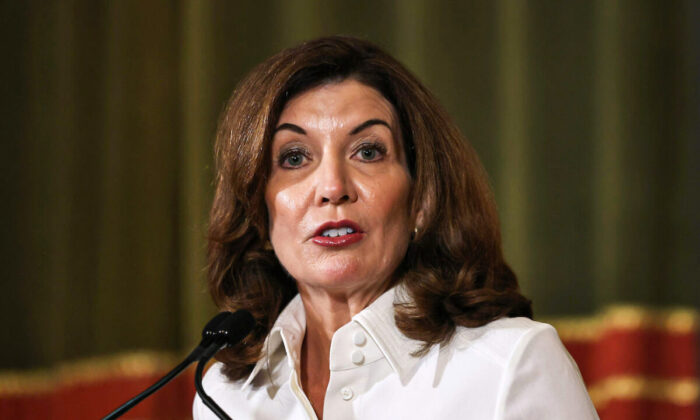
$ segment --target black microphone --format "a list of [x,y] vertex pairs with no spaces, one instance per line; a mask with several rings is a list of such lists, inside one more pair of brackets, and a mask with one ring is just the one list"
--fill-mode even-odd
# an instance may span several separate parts
[[[241,309],[233,313],[229,312],[223,312],[214,317],[205,327],[202,333],[202,341],[200,345],[208,348],[213,344],[217,343],[221,346],[216,350],[228,346],[232,346],[243,340],[252,330],[255,325],[255,320],[251,314],[246,310]],[[200,357],[204,357],[203,353]]]
[[[200,359],[205,354],[212,352],[208,357],[207,360],[216,352],[211,350],[215,345],[218,350],[222,345],[217,343],[225,341],[224,345],[231,345],[231,341],[228,337],[235,335],[240,336],[239,341],[247,335],[254,326],[254,321],[249,326],[252,315],[246,311],[240,310],[235,313],[227,312],[222,312],[213,317],[205,326],[202,332],[202,339],[196,348],[177,366],[148,388],[128,401],[102,419],[105,420],[112,420],[119,417],[173,379],[192,363]],[[231,325],[238,320],[243,325]],[[235,315],[244,312],[247,316]],[[225,327],[225,333],[221,327]],[[244,333],[244,328],[248,329]],[[242,317],[246,319],[241,321]]]
[[202,384],[202,375],[204,367],[214,354],[224,347],[235,345],[251,332],[255,325],[255,321],[252,315],[248,311],[240,310],[221,320],[222,321],[211,335],[213,338],[209,345],[200,356],[195,372],[195,386],[197,393],[200,397],[205,405],[221,419],[228,420],[232,420],[204,390]]

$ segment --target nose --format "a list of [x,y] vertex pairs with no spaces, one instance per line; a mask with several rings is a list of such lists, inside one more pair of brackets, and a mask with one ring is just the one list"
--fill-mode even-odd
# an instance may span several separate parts
[[317,205],[324,205],[329,204],[338,205],[349,202],[353,202],[357,200],[357,193],[354,187],[352,177],[349,172],[350,168],[343,164],[342,159],[326,157],[317,170],[317,178],[316,201]]

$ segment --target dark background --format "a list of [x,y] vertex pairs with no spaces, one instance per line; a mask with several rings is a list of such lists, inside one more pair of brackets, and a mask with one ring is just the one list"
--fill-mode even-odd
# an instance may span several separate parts
[[205,233],[212,188],[211,152],[217,116],[239,79],[257,63],[283,48],[323,34],[350,34],[373,40],[406,64],[438,96],[479,153],[489,173],[502,217],[505,252],[539,317],[591,315],[611,305],[625,303],[654,307],[699,307],[700,192],[700,6],[695,1],[357,1],[288,0],[230,1],[80,1],[1,1],[0,12],[1,77],[1,242],[0,370],[45,367],[63,361],[141,349],[179,352],[195,343],[200,327],[214,310],[204,286]]

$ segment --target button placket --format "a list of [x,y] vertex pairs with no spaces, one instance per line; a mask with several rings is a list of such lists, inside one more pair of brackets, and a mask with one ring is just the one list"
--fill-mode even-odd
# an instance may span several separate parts
[[361,351],[357,350],[356,350],[352,352],[351,358],[352,362],[356,365],[361,365],[364,361],[364,355]]
[[[366,336],[362,330],[356,330],[353,335],[353,344],[357,347],[362,347],[366,342]],[[364,353],[359,349],[355,349],[351,354],[351,360],[353,364],[358,366],[363,364],[365,357]]]
[[343,400],[348,401],[352,399],[354,395],[354,394],[351,388],[347,386],[341,389],[341,395],[343,399]]
[[353,338],[353,342],[356,346],[360,347],[364,345],[366,342],[366,337],[363,331],[358,330],[354,333]]

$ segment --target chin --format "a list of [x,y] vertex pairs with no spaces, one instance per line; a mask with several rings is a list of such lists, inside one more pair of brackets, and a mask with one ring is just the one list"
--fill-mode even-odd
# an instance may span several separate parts
[[367,274],[362,271],[362,264],[356,261],[345,261],[341,262],[336,261],[332,264],[324,264],[318,267],[311,273],[307,273],[307,279],[312,280],[303,282],[318,287],[327,287],[332,289],[350,287],[359,283],[363,283],[367,278]]

